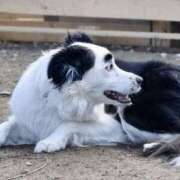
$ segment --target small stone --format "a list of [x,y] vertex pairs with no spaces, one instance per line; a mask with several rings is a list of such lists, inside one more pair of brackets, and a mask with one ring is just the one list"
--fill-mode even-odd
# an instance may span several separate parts
[[24,170],[23,171],[22,169],[21,174],[26,174],[30,171],[26,169]]
[[162,53],[160,54],[162,58],[166,58],[167,57],[167,53]]
[[7,91],[0,91],[0,96],[7,97],[11,95],[11,92]]
[[146,51],[150,52],[151,51],[151,47],[148,47],[147,46]]
[[52,180],[59,180],[61,178],[57,176],[52,178],[54,179]]
[[130,49],[129,52],[132,53],[134,52],[134,49]]
[[26,163],[27,166],[32,166],[32,163],[28,161]]
[[180,53],[179,53],[175,55],[177,56],[175,57],[180,57]]

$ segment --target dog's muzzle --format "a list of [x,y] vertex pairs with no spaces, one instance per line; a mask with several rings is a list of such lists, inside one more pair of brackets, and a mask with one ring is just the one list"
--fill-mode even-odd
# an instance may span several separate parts
[[129,93],[125,94],[126,93],[122,93],[114,90],[108,90],[104,91],[104,95],[108,98],[115,101],[119,102],[119,103],[128,105],[132,104],[131,99],[129,96],[129,95],[138,93],[141,89],[141,87],[143,80],[140,76],[135,76],[137,77],[130,77],[131,85],[131,89],[130,87]]

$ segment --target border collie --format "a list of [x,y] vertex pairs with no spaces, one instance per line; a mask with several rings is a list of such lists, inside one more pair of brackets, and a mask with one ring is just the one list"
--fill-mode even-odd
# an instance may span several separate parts
[[121,124],[119,123],[110,116],[106,114],[101,114],[96,110],[95,106],[103,103],[116,105],[123,107],[130,104],[130,100],[129,95],[139,92],[141,88],[142,78],[139,76],[125,71],[118,68],[110,51],[103,47],[91,43],[89,37],[83,34],[75,34],[73,37],[68,36],[61,47],[50,51],[41,56],[38,60],[31,64],[24,73],[17,84],[10,100],[10,106],[12,114],[7,121],[0,124],[0,146],[27,144],[35,144],[34,152],[38,153],[43,152],[53,152],[63,149],[68,145],[73,146],[96,145],[107,145],[119,142],[128,142],[123,130],[121,133]]
[[[131,72],[135,73],[143,78],[142,86],[142,90],[138,93],[130,96],[132,103],[132,105],[124,108],[123,113],[119,111],[117,107],[110,105],[106,105],[105,110],[108,113],[113,114],[115,118],[120,120],[124,131],[127,135],[131,143],[140,144],[144,144],[144,150],[145,154],[150,154],[153,156],[159,155],[162,153],[180,153],[180,136],[177,134],[180,134],[180,67],[176,65],[169,64],[156,61],[142,62],[127,62],[120,60],[116,60],[116,64],[122,69]],[[171,164],[176,166],[180,166],[180,157],[176,157],[171,163]]]

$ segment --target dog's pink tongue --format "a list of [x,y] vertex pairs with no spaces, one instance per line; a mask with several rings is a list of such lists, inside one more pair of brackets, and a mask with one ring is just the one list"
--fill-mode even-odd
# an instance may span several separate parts
[[123,96],[119,95],[118,97],[118,101],[122,102],[121,101],[127,102],[131,100],[130,99],[127,95],[125,96]]

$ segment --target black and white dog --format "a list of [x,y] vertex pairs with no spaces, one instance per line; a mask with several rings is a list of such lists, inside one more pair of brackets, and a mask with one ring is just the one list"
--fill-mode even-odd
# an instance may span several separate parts
[[[144,145],[144,149],[145,153],[152,153],[153,156],[158,155],[161,153],[173,152],[174,153],[180,153],[180,136],[179,138],[180,130],[180,67],[176,65],[169,64],[156,61],[144,62],[127,62],[120,60],[116,60],[116,63],[121,69],[135,73],[143,78],[142,86],[142,90],[138,93],[131,96],[132,104],[133,105],[125,107],[123,113],[118,113],[118,108],[114,106],[110,105],[106,105],[105,110],[109,113],[114,114],[115,118],[120,120],[122,125],[123,129],[132,143],[148,143]],[[180,166],[180,157],[176,157],[171,163],[171,164],[176,166]]]
[[121,124],[114,119],[109,115],[104,113],[104,109],[94,106],[104,103],[117,105],[123,108],[131,103],[129,95],[139,92],[141,88],[142,78],[132,73],[127,72],[118,68],[110,51],[103,47],[92,44],[88,36],[84,34],[76,34],[73,36],[68,36],[65,41],[64,45],[57,49],[52,50],[46,53],[28,67],[15,88],[10,101],[10,106],[12,114],[7,121],[0,124],[0,146],[26,144],[35,144],[35,153],[46,152],[53,152],[63,149],[68,145],[74,146],[95,145],[110,145],[119,142],[128,142],[127,137],[122,130]]
[[[119,143],[133,143],[138,144],[151,143],[143,145],[145,151],[160,147],[159,153],[168,149],[180,150],[180,139],[178,135],[180,131],[180,67],[159,62],[135,63],[117,60],[115,64],[112,54],[107,49],[93,44],[91,39],[85,34],[80,33],[68,37],[61,48],[49,51],[32,64],[25,72],[14,90],[10,103],[12,114],[7,121],[0,125],[0,145],[36,144],[34,152],[53,152],[64,148],[68,145],[74,146],[95,145],[109,145]],[[171,161],[172,165],[180,166],[180,156]],[[105,114],[102,103],[109,104],[105,106]],[[140,87],[142,82],[142,92]]]

